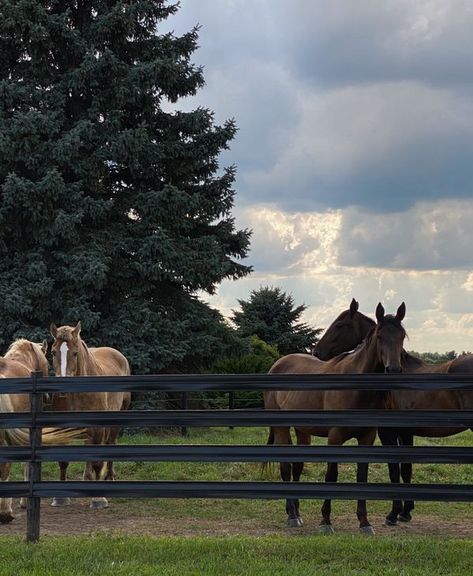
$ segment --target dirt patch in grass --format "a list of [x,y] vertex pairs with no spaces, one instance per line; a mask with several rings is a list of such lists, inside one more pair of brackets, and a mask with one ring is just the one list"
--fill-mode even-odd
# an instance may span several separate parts
[[[144,501],[112,501],[108,509],[97,511],[89,508],[89,501],[84,499],[75,499],[70,506],[59,508],[52,508],[46,500],[42,505],[41,514],[41,535],[81,535],[114,534],[166,536],[206,536],[249,535],[253,536],[276,535],[296,536],[318,534],[318,518],[310,514],[306,514],[304,527],[296,529],[286,527],[283,508],[276,518],[272,512],[265,517],[251,518],[232,517],[226,518],[210,518],[178,514],[174,515],[168,511],[160,516],[159,507],[147,507]],[[473,519],[463,517],[456,519],[418,513],[411,522],[393,527],[384,526],[384,516],[377,514],[370,515],[370,519],[377,535],[384,537],[415,535],[473,538]],[[9,525],[0,525],[0,535],[24,535],[26,528],[26,511],[15,506],[14,513],[17,518]],[[357,534],[358,528],[355,514],[334,514],[333,523],[336,532],[348,534]]]

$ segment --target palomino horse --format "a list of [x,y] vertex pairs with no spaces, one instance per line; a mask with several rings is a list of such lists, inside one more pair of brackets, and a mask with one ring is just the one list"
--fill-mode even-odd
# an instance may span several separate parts
[[[39,371],[46,375],[48,374],[48,363],[44,352],[48,345],[35,343],[24,339],[20,339],[12,343],[4,357],[0,359],[0,378],[14,377],[18,378],[29,377],[33,371]],[[28,394],[1,394],[0,399],[0,412],[29,412],[30,408],[29,398]],[[43,431],[42,442],[48,444],[63,442],[82,435],[83,431],[57,431],[45,428]],[[13,444],[29,444],[29,433],[22,430],[6,430],[0,429],[0,445]],[[8,523],[14,519],[12,508],[12,498],[0,499],[0,523]],[[0,481],[8,481],[11,467],[11,463],[1,463],[0,468]],[[28,465],[24,466],[26,481],[28,474]],[[20,503],[25,506],[25,500]]]
[[[404,338],[406,333],[401,323],[405,315],[405,306],[402,302],[395,316],[385,315],[383,306],[379,303],[376,312],[377,323],[362,344],[354,351],[342,354],[331,360],[325,362],[313,356],[301,354],[292,354],[279,359],[271,368],[270,373],[306,373],[323,374],[332,373],[347,374],[381,372],[399,372],[401,368],[401,355]],[[382,392],[347,390],[348,391],[329,390],[325,391],[277,391],[275,401],[280,410],[300,409],[329,410],[368,409],[381,409],[385,407],[386,394]],[[340,445],[350,438],[357,438],[359,445],[372,445],[376,436],[376,428],[323,427],[315,425],[311,427],[295,427],[298,434],[298,443],[310,444],[310,435],[328,437],[328,445]],[[365,500],[358,500],[357,512],[361,533],[372,534],[373,530],[368,520]],[[295,500],[286,500],[286,508],[289,526],[300,526],[302,522],[299,513],[299,502]],[[321,532],[332,532],[331,517],[331,500],[325,500],[322,509]],[[274,444],[290,444],[289,428],[274,427]],[[325,481],[336,481],[338,476],[338,463],[328,463]],[[367,482],[368,464],[360,462],[357,466],[357,482]],[[285,481],[291,481],[291,463],[280,463],[281,478]],[[293,479],[298,482],[303,465],[293,465]]]
[[[473,409],[473,392],[456,390],[441,391],[427,390],[397,390],[390,393],[390,408],[401,410],[412,410]],[[463,355],[453,360],[438,364],[429,364],[403,350],[401,359],[402,371],[408,373],[473,373],[473,354]],[[397,430],[379,428],[378,432],[382,445],[413,445],[413,436],[428,437],[445,437],[462,432],[466,428],[446,427],[440,427],[420,428],[414,427]],[[320,355],[329,353],[332,349],[332,342],[341,343],[346,339],[348,333],[352,330],[354,337],[359,332],[360,320],[346,314],[344,327],[335,322],[328,328],[323,338],[319,341],[318,346]],[[411,513],[414,507],[414,502],[410,500],[403,502],[395,500],[391,510],[386,519],[386,524],[395,526],[398,520],[406,522],[411,521]],[[389,464],[390,481],[399,483],[401,476],[405,483],[410,483],[412,478],[412,464],[407,462],[402,464]],[[373,320],[358,312],[358,315],[363,317],[363,325],[374,324]],[[351,318],[354,325],[350,326]]]
[[[75,327],[67,326],[58,327],[54,324],[51,325],[51,333],[55,339],[52,346],[53,364],[56,376],[125,376],[130,375],[130,369],[128,361],[118,350],[109,347],[89,348],[80,337],[81,325],[79,321]],[[126,410],[129,406],[132,395],[128,392],[92,392],[88,393],[74,393],[66,395],[53,395],[53,409],[80,411],[113,411]],[[93,471],[97,480],[114,480],[113,462],[87,462],[84,471],[84,480],[93,480]],[[86,444],[115,444],[120,430],[117,426],[112,428],[95,428],[87,429],[87,435]],[[91,504],[92,508],[98,509],[108,507],[107,498],[93,498]],[[60,479],[65,482],[68,462],[60,462]],[[70,499],[56,498],[52,502],[52,506],[60,506],[68,503]]]

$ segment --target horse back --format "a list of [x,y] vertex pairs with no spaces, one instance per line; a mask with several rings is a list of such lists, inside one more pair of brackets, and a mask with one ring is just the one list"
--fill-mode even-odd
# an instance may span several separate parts
[[125,376],[130,375],[130,369],[128,360],[122,353],[115,349],[110,347],[100,347],[98,348],[89,348],[89,353],[93,356],[101,375],[106,376]]

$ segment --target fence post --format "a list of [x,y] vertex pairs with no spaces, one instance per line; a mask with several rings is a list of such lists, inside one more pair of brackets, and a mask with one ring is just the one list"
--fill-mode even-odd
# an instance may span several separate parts
[[37,426],[37,416],[42,410],[42,393],[37,390],[38,378],[42,376],[42,372],[32,372],[32,390],[30,393],[30,407],[32,419],[30,434],[31,460],[29,464],[29,489],[30,493],[27,506],[27,532],[26,539],[28,543],[38,542],[40,534],[40,511],[41,499],[33,495],[34,484],[41,481],[42,463],[37,460],[36,450],[41,446],[42,438],[42,428]]
[[[188,408],[188,393],[184,391],[181,395],[181,409],[183,410],[187,410]],[[181,426],[181,435],[185,437],[189,436],[188,435],[188,431],[187,427],[183,426],[182,428]]]

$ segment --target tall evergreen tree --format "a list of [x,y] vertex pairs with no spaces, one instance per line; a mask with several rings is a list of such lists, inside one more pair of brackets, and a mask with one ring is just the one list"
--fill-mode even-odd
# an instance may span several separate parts
[[[44,337],[50,322],[71,323],[81,319],[86,341],[119,346],[131,359],[135,370],[143,371],[183,365],[189,355],[195,360],[208,349],[207,332],[213,332],[201,317],[220,325],[222,320],[194,297],[198,290],[211,293],[223,278],[241,278],[251,270],[238,261],[248,253],[249,231],[236,229],[231,213],[234,201],[234,167],[219,170],[218,157],[235,135],[236,127],[233,119],[215,126],[212,112],[202,107],[190,112],[169,112],[169,104],[194,94],[204,83],[202,69],[190,62],[198,40],[197,27],[181,37],[161,32],[162,22],[177,11],[177,5],[164,0],[48,0],[2,0],[0,18],[0,347],[21,335],[36,338]],[[220,340],[215,339],[213,355],[217,354]],[[204,351],[199,350],[195,343],[205,341]]]
[[272,345],[276,345],[281,355],[297,352],[309,352],[318,340],[318,335],[322,329],[314,328],[299,320],[306,309],[305,305],[295,306],[293,297],[287,294],[279,288],[267,287],[252,291],[248,300],[238,300],[242,310],[233,312],[233,320],[238,328],[238,332],[244,337],[254,335]]

